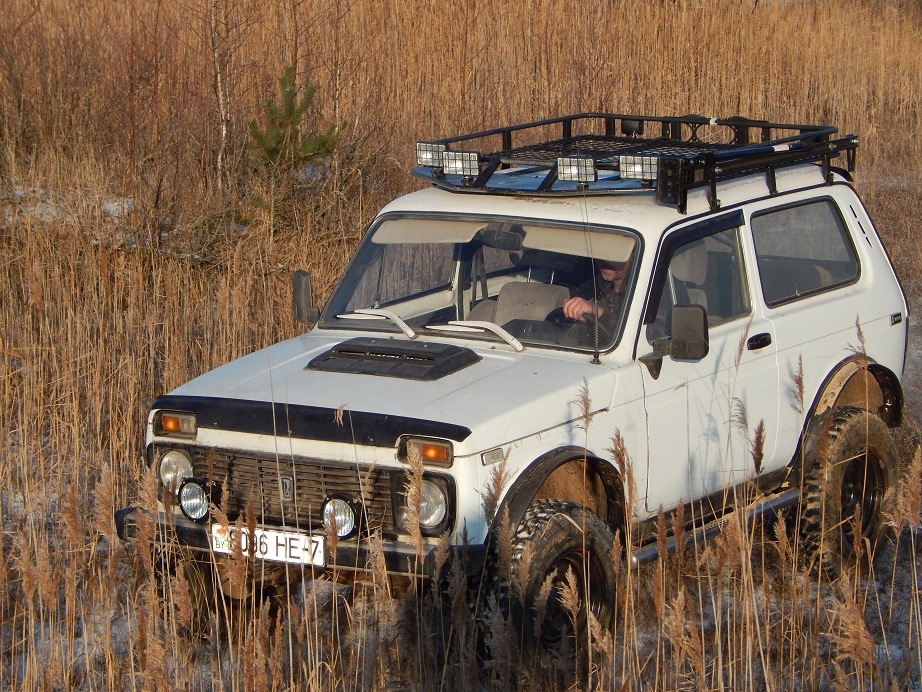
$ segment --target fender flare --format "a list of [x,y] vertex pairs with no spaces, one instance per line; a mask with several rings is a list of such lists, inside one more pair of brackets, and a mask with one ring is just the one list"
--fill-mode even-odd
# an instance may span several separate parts
[[791,472],[788,477],[799,475],[803,478],[813,467],[826,435],[835,409],[844,390],[852,378],[864,371],[872,375],[880,388],[882,402],[875,412],[890,428],[900,426],[902,419],[904,398],[901,384],[898,377],[886,367],[871,360],[863,354],[857,354],[842,361],[825,379],[807,414],[805,424],[793,458],[789,465]]
[[890,428],[899,427],[902,422],[904,399],[903,389],[899,378],[889,369],[877,363],[871,362],[868,366],[868,370],[873,374],[880,385],[883,397],[883,402],[878,414]]
[[497,516],[507,513],[509,524],[513,527],[517,526],[541,487],[554,470],[571,461],[585,462],[600,478],[605,487],[607,502],[606,514],[602,518],[608,523],[613,532],[624,529],[624,494],[621,475],[613,464],[594,455],[584,448],[577,446],[564,446],[546,452],[533,461],[518,477],[505,494],[497,510]]

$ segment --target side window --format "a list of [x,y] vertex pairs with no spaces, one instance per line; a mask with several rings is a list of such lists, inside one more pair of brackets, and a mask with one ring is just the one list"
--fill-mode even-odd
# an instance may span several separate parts
[[842,219],[834,203],[830,199],[812,202],[771,211],[753,216],[750,225],[754,241],[762,290],[767,306],[774,306],[849,283],[857,278],[859,268],[855,252]]
[[702,305],[707,311],[709,327],[751,314],[751,310],[739,244],[738,229],[729,229],[675,247],[670,259],[666,282],[661,297],[655,322],[647,327],[647,337],[651,344],[654,339],[669,336],[672,332],[669,324],[673,305],[694,304]]

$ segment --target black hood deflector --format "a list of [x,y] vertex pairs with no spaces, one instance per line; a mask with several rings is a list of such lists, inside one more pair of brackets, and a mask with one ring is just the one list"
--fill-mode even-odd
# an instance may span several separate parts
[[283,436],[297,439],[316,440],[381,447],[394,447],[402,435],[410,435],[443,438],[462,442],[472,433],[469,428],[455,424],[395,415],[304,405],[202,396],[164,395],[153,401],[152,410],[170,410],[195,414],[198,428],[233,431],[271,436]]
[[332,372],[392,377],[420,381],[435,381],[461,370],[481,360],[480,356],[470,349],[443,343],[404,341],[389,339],[361,337],[344,341],[310,361],[305,369]]

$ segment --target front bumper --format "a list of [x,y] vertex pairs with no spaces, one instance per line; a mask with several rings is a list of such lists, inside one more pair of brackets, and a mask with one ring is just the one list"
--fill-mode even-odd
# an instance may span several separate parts
[[[155,543],[163,545],[180,545],[192,550],[211,553],[209,525],[191,521],[182,516],[158,512],[155,516],[151,513],[144,512],[156,522]],[[384,540],[381,545],[388,574],[407,575],[436,578],[435,546],[424,546],[422,559],[418,560],[414,547],[408,543]],[[373,552],[367,541],[339,541],[334,553],[327,544],[325,548],[325,567],[319,568],[305,565],[308,569],[323,570],[340,569],[354,571],[369,571]],[[116,532],[121,540],[129,541],[137,538],[139,516],[144,510],[133,506],[115,511]],[[470,576],[480,573],[484,563],[485,551],[482,546],[468,546],[464,551],[464,566],[466,574]],[[450,556],[460,557],[461,549],[450,547]],[[272,563],[279,566],[286,563]]]

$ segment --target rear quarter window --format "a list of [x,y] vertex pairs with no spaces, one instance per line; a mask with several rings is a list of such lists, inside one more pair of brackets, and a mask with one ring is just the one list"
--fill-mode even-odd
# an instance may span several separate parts
[[852,283],[858,278],[859,268],[856,253],[843,219],[835,203],[828,198],[771,210],[754,215],[750,221],[763,296],[767,305],[773,307]]

